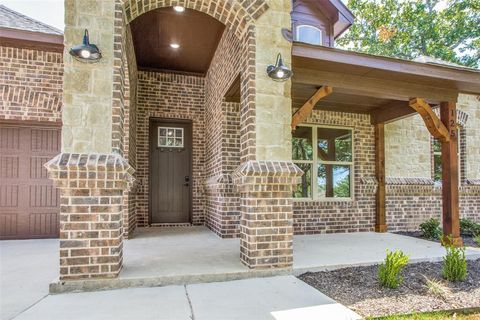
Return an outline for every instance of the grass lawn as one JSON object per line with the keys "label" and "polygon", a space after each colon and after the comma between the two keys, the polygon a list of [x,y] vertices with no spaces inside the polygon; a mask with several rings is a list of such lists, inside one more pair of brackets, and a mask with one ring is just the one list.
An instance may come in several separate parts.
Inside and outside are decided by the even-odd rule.
{"label": "grass lawn", "polygon": [[391,316],[375,318],[368,318],[374,320],[445,320],[449,319],[470,320],[480,320],[480,313],[470,314],[469,315],[453,313],[437,312],[431,313],[425,313],[409,315],[405,315]]}

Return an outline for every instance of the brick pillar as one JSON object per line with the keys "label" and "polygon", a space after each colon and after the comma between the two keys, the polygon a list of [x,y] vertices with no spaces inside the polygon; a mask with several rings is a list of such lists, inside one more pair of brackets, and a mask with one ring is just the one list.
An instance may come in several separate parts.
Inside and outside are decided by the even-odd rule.
{"label": "brick pillar", "polygon": [[61,153],[45,165],[51,178],[60,190],[61,197],[60,220],[60,280],[67,280],[104,277],[109,278],[118,276],[122,266],[123,243],[122,238],[122,211],[123,191],[127,190],[132,181],[133,170],[121,156],[112,154],[79,154]]}
{"label": "brick pillar", "polygon": [[233,177],[241,196],[240,204],[241,216],[241,224],[240,228],[241,242],[240,254],[242,262],[250,268],[280,268],[291,267],[293,263],[293,223],[292,194],[293,186],[297,184],[299,178],[303,173],[296,165],[288,161],[247,161],[234,171]]}

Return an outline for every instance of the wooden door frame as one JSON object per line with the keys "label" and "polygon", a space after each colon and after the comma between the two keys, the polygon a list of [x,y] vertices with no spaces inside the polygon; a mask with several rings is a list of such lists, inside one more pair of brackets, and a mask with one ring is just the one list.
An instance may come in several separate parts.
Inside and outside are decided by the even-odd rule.
{"label": "wooden door frame", "polygon": [[148,138],[148,201],[148,225],[151,226],[152,224],[152,206],[151,202],[152,196],[152,192],[150,175],[152,171],[152,165],[151,161],[152,153],[151,147],[153,130],[152,130],[154,123],[171,123],[186,124],[190,126],[190,133],[188,138],[191,142],[190,165],[190,181],[189,204],[189,223],[192,223],[193,219],[193,184],[194,180],[193,175],[194,175],[193,168],[193,150],[194,146],[193,139],[193,121],[190,119],[179,119],[173,118],[153,117],[149,117]]}

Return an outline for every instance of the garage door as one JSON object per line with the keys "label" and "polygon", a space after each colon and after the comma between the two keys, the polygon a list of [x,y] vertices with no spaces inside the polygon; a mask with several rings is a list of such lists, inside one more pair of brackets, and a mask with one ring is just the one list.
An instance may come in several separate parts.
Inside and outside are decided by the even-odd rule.
{"label": "garage door", "polygon": [[59,227],[59,193],[47,176],[47,172],[43,164],[58,154],[60,149],[60,127],[8,125],[0,123],[0,239],[17,239],[58,237]]}

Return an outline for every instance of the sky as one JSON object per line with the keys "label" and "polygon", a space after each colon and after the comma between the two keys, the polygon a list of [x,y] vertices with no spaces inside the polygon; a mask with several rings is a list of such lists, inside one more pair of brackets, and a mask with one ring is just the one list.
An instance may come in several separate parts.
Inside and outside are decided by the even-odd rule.
{"label": "sky", "polygon": [[[0,3],[16,11],[52,26],[63,31],[64,27],[64,0],[0,0]],[[442,9],[446,6],[446,1],[441,1],[438,5],[438,9]],[[341,0],[345,3],[349,0]]]}
{"label": "sky", "polygon": [[54,27],[63,31],[64,27],[64,0],[0,0],[0,4],[7,6],[7,7],[23,14]]}

